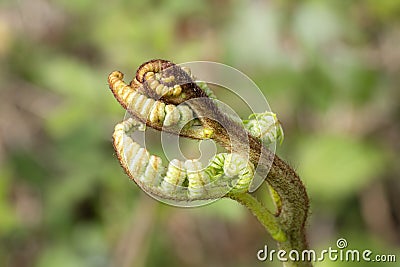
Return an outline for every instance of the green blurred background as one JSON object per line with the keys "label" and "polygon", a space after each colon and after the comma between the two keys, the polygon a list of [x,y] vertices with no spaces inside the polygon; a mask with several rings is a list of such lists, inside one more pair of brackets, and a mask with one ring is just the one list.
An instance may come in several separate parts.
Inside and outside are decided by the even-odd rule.
{"label": "green blurred background", "polygon": [[[308,225],[310,247],[320,250],[334,245],[339,237],[346,238],[351,249],[371,249],[376,253],[397,254],[397,263],[371,263],[363,266],[398,266],[400,246],[400,122],[400,0],[339,1],[250,1],[228,0],[184,1],[151,1],[29,0],[7,1],[0,2],[0,266],[68,267],[89,266],[153,267],[158,266],[234,266],[281,266],[279,263],[259,263],[255,253],[267,243],[271,248],[276,245],[246,209],[227,199],[196,209],[173,208],[157,202],[143,193],[124,174],[113,152],[111,138],[114,125],[123,119],[124,111],[114,99],[107,86],[107,75],[114,70],[125,72],[128,81],[141,63],[154,58],[164,58],[178,63],[197,60],[209,60],[228,64],[244,72],[257,83],[282,122],[286,136],[285,143],[276,151],[300,173],[311,197],[311,214]],[[359,264],[327,261],[316,266],[354,266]]]}

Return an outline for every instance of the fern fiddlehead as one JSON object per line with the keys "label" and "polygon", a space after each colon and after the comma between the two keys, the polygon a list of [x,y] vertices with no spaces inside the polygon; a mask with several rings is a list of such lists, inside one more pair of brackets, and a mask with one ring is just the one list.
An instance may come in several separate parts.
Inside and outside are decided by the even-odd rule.
{"label": "fern fiddlehead", "polygon": [[[181,68],[167,60],[152,60],[141,65],[129,85],[123,81],[123,74],[115,70],[108,77],[109,86],[116,99],[134,117],[117,124],[113,133],[114,147],[120,162],[125,171],[144,191],[163,199],[187,202],[225,197],[235,200],[249,208],[278,243],[279,247],[285,250],[294,249],[300,251],[307,248],[304,232],[304,226],[308,211],[308,199],[303,185],[295,172],[285,163],[266,148],[270,143],[283,141],[283,133],[280,123],[273,112],[253,113],[247,120],[239,121],[224,113],[215,102],[216,96],[205,82],[197,81],[189,69]],[[176,159],[170,161],[168,166],[164,166],[160,157],[151,154],[132,139],[130,135],[132,131],[145,129],[144,125],[174,134],[194,139],[213,139],[229,151],[215,155],[206,167],[196,160],[180,161]],[[270,187],[271,195],[277,207],[277,211],[274,215],[252,196],[248,192],[249,187],[257,169]],[[288,262],[285,266],[310,266],[309,262],[298,263]],[[273,165],[269,173],[269,166]]]}
{"label": "fern fiddlehead", "polygon": [[194,160],[187,160],[183,162],[176,159],[172,160],[167,167],[163,166],[161,158],[151,154],[144,148],[134,141],[129,134],[133,131],[143,129],[141,123],[129,118],[115,126],[113,137],[113,144],[118,157],[122,166],[128,175],[142,188],[146,191],[150,191],[162,198],[183,201],[189,201],[207,199],[212,199],[220,197],[229,190],[236,192],[246,192],[254,174],[254,166],[249,162],[238,154],[222,153],[218,154],[212,159],[207,167],[203,168],[201,162]]}

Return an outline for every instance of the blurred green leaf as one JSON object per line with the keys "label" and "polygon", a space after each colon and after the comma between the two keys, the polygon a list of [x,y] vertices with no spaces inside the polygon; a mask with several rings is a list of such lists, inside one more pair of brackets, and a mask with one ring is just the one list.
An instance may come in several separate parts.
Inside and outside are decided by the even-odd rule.
{"label": "blurred green leaf", "polygon": [[0,219],[0,239],[3,234],[7,233],[14,229],[18,225],[18,221],[16,217],[15,212],[9,200],[9,193],[11,189],[11,182],[12,174],[10,170],[4,166],[0,169]]}
{"label": "blurred green leaf", "polygon": [[329,4],[318,1],[308,1],[299,7],[299,9],[294,20],[293,29],[295,33],[303,43],[311,49],[315,49],[322,45],[327,45],[328,43],[338,39],[342,31],[342,22],[338,18]]}
{"label": "blurred green leaf", "polygon": [[377,179],[380,175],[385,165],[385,155],[381,150],[367,143],[350,137],[342,136],[320,135],[316,135],[307,137],[300,142],[298,147],[297,154],[298,162],[300,162],[299,171],[300,175],[305,182],[311,197],[317,204],[319,200],[327,201],[332,204],[337,203],[349,196],[358,192],[373,179]]}
{"label": "blurred green leaf", "polygon": [[39,259],[37,264],[34,265],[37,267],[52,267],[56,266],[63,267],[79,267],[88,266],[82,258],[69,247],[64,245],[54,245],[56,246],[51,246],[43,253]]}

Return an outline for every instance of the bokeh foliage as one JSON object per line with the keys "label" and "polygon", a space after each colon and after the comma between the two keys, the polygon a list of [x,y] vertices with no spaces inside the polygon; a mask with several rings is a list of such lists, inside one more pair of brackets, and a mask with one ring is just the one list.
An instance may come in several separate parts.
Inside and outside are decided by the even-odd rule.
{"label": "bokeh foliage", "polygon": [[[232,202],[223,200],[203,208],[186,210],[169,207],[158,203],[143,194],[123,173],[114,155],[111,144],[113,125],[123,119],[124,112],[112,97],[106,83],[108,73],[117,69],[125,73],[129,81],[138,65],[152,58],[165,58],[179,63],[196,60],[210,60],[224,63],[240,69],[257,83],[284,126],[286,141],[277,151],[297,169],[309,190],[312,211],[309,223],[310,246],[319,250],[334,245],[338,237],[345,237],[352,248],[368,248],[377,253],[397,254],[399,262],[400,234],[400,171],[399,164],[400,116],[399,93],[400,75],[400,2],[388,0],[378,1],[292,1],[288,0],[272,1],[217,0],[197,1],[131,1],[29,0],[9,1],[0,2],[0,266],[61,266],[265,266],[256,260],[256,252],[266,244],[275,246],[262,228],[243,208]],[[352,266],[358,264],[325,262],[317,266]],[[388,263],[372,263],[368,266],[396,266]]]}

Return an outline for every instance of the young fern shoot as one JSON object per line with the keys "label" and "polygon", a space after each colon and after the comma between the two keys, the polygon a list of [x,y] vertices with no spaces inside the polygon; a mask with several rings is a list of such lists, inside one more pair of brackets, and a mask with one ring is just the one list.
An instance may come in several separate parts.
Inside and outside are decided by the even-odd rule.
{"label": "young fern shoot", "polygon": [[[308,213],[308,198],[303,184],[292,168],[268,149],[268,145],[283,141],[283,131],[279,121],[274,113],[267,111],[250,115],[248,119],[242,120],[233,117],[220,108],[215,94],[204,81],[197,81],[189,68],[182,68],[169,61],[158,59],[144,63],[138,69],[132,81],[127,85],[123,80],[123,74],[118,71],[112,72],[108,78],[109,87],[117,100],[132,116],[116,125],[113,134],[113,145],[121,165],[127,174],[142,190],[160,200],[177,203],[188,203],[207,200],[215,200],[223,197],[230,198],[242,204],[248,208],[278,243],[279,248],[286,251],[293,250],[300,252],[308,248],[305,236],[305,224]],[[204,167],[200,161],[192,159],[183,160],[173,159],[165,166],[160,157],[150,153],[132,138],[133,131],[146,131],[146,126],[175,135],[198,140],[212,139],[228,151],[212,157]],[[249,193],[250,186],[256,173],[262,176],[270,189],[271,196],[277,208],[277,212],[273,214]],[[295,262],[289,261],[284,263],[285,266],[311,266],[311,262]]]}

